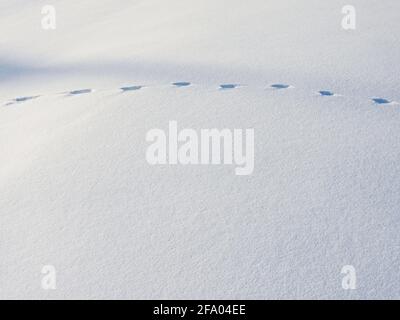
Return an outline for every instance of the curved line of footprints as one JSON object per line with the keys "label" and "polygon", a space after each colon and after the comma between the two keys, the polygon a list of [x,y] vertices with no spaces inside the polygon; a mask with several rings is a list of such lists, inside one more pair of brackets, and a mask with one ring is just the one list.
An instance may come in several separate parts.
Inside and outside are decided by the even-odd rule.
{"label": "curved line of footprints", "polygon": [[[21,103],[41,97],[41,95],[19,97],[6,101],[6,106],[14,104]],[[67,96],[73,96],[91,93],[95,91],[92,89],[81,89],[77,90],[74,90],[67,92],[62,93]],[[399,104],[398,102],[389,100],[384,98],[377,97],[369,99],[374,103],[380,105],[389,104]],[[278,90],[282,90],[295,87],[287,84],[277,83],[269,86],[269,89]],[[136,91],[141,89],[146,86],[135,85],[129,86],[121,87],[118,89],[122,92]],[[228,90],[237,88],[242,86],[239,84],[228,83],[224,84],[219,84],[219,90]],[[327,90],[322,90],[317,92],[318,95],[326,97],[341,96],[331,91]],[[175,82],[170,85],[178,88],[191,86],[193,83],[182,81],[184,82]]]}

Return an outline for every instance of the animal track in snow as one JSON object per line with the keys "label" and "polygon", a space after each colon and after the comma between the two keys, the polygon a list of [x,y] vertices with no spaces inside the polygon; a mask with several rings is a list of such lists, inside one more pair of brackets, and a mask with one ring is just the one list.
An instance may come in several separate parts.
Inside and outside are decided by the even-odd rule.
{"label": "animal track in snow", "polygon": [[238,87],[240,85],[236,84],[221,84],[220,87],[220,89],[234,89]]}
{"label": "animal track in snow", "polygon": [[120,89],[124,92],[131,91],[139,90],[143,87],[141,86],[129,86],[125,87],[121,87]]}
{"label": "animal track in snow", "polygon": [[39,95],[35,95],[37,96],[30,96],[18,97],[14,99],[13,99],[6,103],[6,105],[10,105],[18,103],[20,103],[35,99],[39,97]]}
{"label": "animal track in snow", "polygon": [[377,104],[388,104],[392,102],[388,100],[383,98],[374,98],[371,100]]}
{"label": "animal track in snow", "polygon": [[[33,96],[25,96],[19,97],[9,100],[4,103],[5,106],[21,103],[34,99],[42,96],[40,95]],[[74,96],[94,92],[96,89],[80,89],[78,90],[74,90],[60,93],[69,96]],[[370,100],[376,104],[389,105],[399,105],[399,102],[393,101],[383,98],[370,98]],[[279,90],[291,88],[294,88],[294,86],[286,84],[280,83],[271,84],[268,88],[274,90]],[[141,89],[145,87],[140,85],[133,85],[129,86],[119,87],[118,89],[123,92],[136,91]],[[220,90],[226,90],[235,89],[243,85],[232,83],[226,83],[218,85]],[[316,92],[317,94],[324,97],[341,96],[329,90],[321,90]],[[183,82],[175,82],[170,85],[177,87],[185,87],[190,86],[193,84],[190,82],[181,81]]]}
{"label": "animal track in snow", "polygon": [[34,99],[39,97],[38,94],[37,96],[33,96],[19,97],[14,99],[13,101],[18,103],[19,102],[23,102]]}
{"label": "animal track in snow", "polygon": [[174,86],[179,87],[184,87],[189,86],[192,84],[189,82],[176,82],[171,84]]}
{"label": "animal track in snow", "polygon": [[270,87],[274,89],[286,89],[291,87],[290,85],[284,84],[272,84]]}
{"label": "animal track in snow", "polygon": [[318,92],[321,96],[332,96],[336,95],[332,92],[327,90],[323,90]]}
{"label": "animal track in snow", "polygon": [[80,90],[74,90],[69,92],[69,95],[78,95],[83,94],[90,93],[94,90],[90,89],[82,89]]}

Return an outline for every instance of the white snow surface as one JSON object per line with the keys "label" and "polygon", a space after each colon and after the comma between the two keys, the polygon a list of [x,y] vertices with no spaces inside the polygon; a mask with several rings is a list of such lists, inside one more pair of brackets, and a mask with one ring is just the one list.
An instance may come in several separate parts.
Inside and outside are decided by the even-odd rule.
{"label": "white snow surface", "polygon": [[[0,299],[367,299],[400,298],[400,84],[400,2],[396,0],[352,0],[357,12],[357,30],[345,31],[341,26],[343,1],[299,0],[124,0],[46,1],[4,0],[0,1],[0,213]],[[179,128],[255,128],[255,169],[251,176],[236,176],[232,165],[178,165],[150,166],[146,160],[146,133],[153,128],[167,129],[169,120],[177,120]],[[41,8],[50,3],[57,9],[57,30],[41,29]],[[41,285],[43,265],[53,265],[57,272],[57,290],[44,290]],[[352,264],[357,274],[356,290],[343,290],[341,268]],[[144,85],[139,91],[121,92],[121,86]],[[267,87],[279,82],[293,87],[274,91]],[[241,84],[233,90],[219,90],[219,84]],[[177,88],[170,84],[179,81],[190,81],[192,86]],[[93,89],[86,94],[68,95],[67,91]],[[389,104],[374,104],[372,98],[389,99]],[[331,90],[335,96],[319,96],[319,90]],[[39,97],[16,103],[13,99],[31,96]]]}

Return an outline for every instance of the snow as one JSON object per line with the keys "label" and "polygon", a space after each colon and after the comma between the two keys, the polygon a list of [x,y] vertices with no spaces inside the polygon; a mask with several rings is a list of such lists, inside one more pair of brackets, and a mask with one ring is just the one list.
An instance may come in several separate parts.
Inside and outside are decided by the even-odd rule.
{"label": "snow", "polygon": [[[48,1],[2,0],[0,12],[0,62],[0,299],[327,299],[368,299],[399,298],[400,269],[400,126],[399,59],[400,1],[352,0],[357,12],[357,30],[345,31],[341,26],[343,1],[252,0],[248,1],[124,0],[51,1],[57,11],[57,30],[41,29],[41,9]],[[146,132],[157,127],[167,131],[169,121],[176,121],[181,128],[203,129],[212,128],[255,128],[255,165],[253,175],[236,176],[232,165],[175,165],[153,166],[146,162]],[[57,272],[57,290],[43,290],[41,267],[52,264]],[[343,290],[341,269],[346,265],[354,266],[357,276],[356,290]]]}

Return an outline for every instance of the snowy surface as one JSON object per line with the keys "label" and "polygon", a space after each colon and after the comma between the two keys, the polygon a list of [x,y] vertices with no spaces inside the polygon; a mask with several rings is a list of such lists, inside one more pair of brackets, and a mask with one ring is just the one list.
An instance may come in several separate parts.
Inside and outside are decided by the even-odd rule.
{"label": "snowy surface", "polygon": [[[2,0],[0,4],[0,119],[0,298],[89,299],[191,299],[235,299],[330,298],[347,299],[400,298],[400,84],[400,2],[396,0],[353,0],[357,13],[357,30],[345,31],[341,26],[343,1],[297,0],[168,0],[134,0],[38,1]],[[150,166],[146,161],[146,131],[155,128],[167,129],[169,120],[177,120],[179,128],[255,128],[255,170],[251,176],[234,176],[232,166]],[[49,2],[57,9],[57,30],[47,32],[41,28],[41,8]],[[53,264],[57,271],[57,290],[42,290],[42,266]],[[353,264],[357,273],[357,290],[343,290],[341,268]],[[121,92],[121,86],[145,86],[139,90]],[[241,84],[233,89],[219,90],[220,84]],[[192,85],[179,88],[170,84],[188,80]],[[289,88],[272,90],[271,84],[288,84]],[[391,103],[376,103],[375,98],[386,99]]]}

